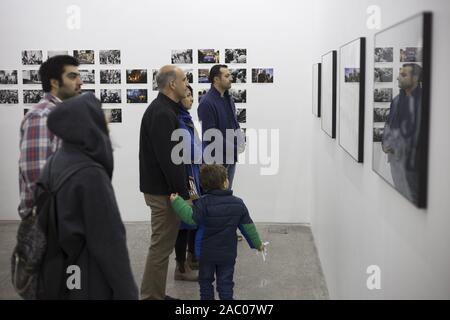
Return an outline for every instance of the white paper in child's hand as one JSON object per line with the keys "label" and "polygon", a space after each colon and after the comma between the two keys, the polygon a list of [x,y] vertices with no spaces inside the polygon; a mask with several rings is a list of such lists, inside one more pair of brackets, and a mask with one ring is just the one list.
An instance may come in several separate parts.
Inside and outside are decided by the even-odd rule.
{"label": "white paper in child's hand", "polygon": [[[261,253],[264,263],[266,260],[267,250],[267,246],[269,243],[270,242],[265,242],[263,243],[264,247],[263,251]],[[259,251],[256,251],[256,254],[259,255]]]}

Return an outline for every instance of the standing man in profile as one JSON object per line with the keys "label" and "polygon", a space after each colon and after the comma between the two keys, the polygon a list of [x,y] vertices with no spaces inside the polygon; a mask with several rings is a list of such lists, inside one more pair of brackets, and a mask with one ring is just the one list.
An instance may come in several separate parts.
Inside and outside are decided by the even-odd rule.
{"label": "standing man in profile", "polygon": [[171,137],[174,130],[179,129],[179,122],[177,116],[180,110],[179,103],[187,94],[187,80],[183,71],[179,68],[172,65],[168,65],[161,68],[156,76],[156,80],[159,92],[158,96],[150,105],[145,112],[141,121],[139,158],[140,166],[140,189],[144,194],[145,201],[151,210],[151,243],[147,257],[141,288],[141,300],[169,300],[174,299],[166,295],[166,285],[169,257],[175,245],[179,229],[180,221],[171,207],[169,195],[177,192],[185,199],[189,199],[188,186],[184,164],[175,164],[171,158],[171,154],[178,141],[172,141]]}
{"label": "standing man in profile", "polygon": [[36,183],[47,160],[60,146],[60,140],[47,128],[47,119],[50,112],[55,108],[57,104],[67,99],[80,94],[82,82],[78,68],[79,64],[74,57],[66,55],[58,55],[50,58],[42,64],[39,70],[39,74],[41,79],[44,95],[40,102],[36,105],[25,115],[20,127],[20,147],[19,170],[20,202],[18,209],[19,214],[22,219],[26,217],[32,210],[34,192],[36,187]]}

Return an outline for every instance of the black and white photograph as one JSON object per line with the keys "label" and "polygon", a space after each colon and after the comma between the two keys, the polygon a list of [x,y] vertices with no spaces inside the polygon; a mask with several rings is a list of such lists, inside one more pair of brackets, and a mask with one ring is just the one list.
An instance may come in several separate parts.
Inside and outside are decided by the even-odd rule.
{"label": "black and white photograph", "polygon": [[391,102],[393,98],[393,89],[391,88],[377,88],[375,89],[374,90],[374,102],[384,103],[387,102]]}
{"label": "black and white photograph", "polygon": [[393,47],[376,47],[374,51],[374,61],[377,63],[388,63],[393,62],[394,58],[393,53]]}
{"label": "black and white photograph", "polygon": [[100,99],[102,103],[120,103],[122,102],[121,95],[121,89],[101,89],[100,92]]}
{"label": "black and white photograph", "polygon": [[191,84],[193,83],[194,77],[193,73],[193,69],[189,68],[182,68],[183,72],[185,72],[186,77],[188,82]]}
{"label": "black and white photograph", "polygon": [[108,123],[122,123],[122,109],[118,108],[114,108],[110,109],[105,108],[103,109],[105,116],[106,120],[107,118]]}
{"label": "black and white photograph", "polygon": [[393,68],[374,68],[374,81],[377,82],[381,83],[386,82],[393,82]]}
{"label": "black and white photograph", "polygon": [[236,103],[245,103],[247,102],[246,95],[246,89],[235,89],[233,88],[229,90],[229,93],[235,104]]}
{"label": "black and white photograph", "polygon": [[273,76],[274,72],[273,68],[256,68],[252,69],[252,82],[255,83],[273,83]]}
{"label": "black and white photograph", "polygon": [[42,64],[43,60],[43,54],[42,50],[26,50],[22,51],[22,65],[38,65]]}
{"label": "black and white photograph", "polygon": [[157,83],[156,78],[157,75],[159,70],[157,69],[153,69],[152,72],[152,90],[154,91],[158,91],[158,87]]}
{"label": "black and white photograph", "polygon": [[39,75],[39,71],[37,70],[22,70],[22,80],[23,84],[40,84],[42,83]]}
{"label": "black and white photograph", "polygon": [[127,103],[147,103],[148,101],[148,94],[147,89],[127,89]]}
{"label": "black and white photograph", "polygon": [[390,108],[374,108],[373,119],[374,123],[381,122],[385,123],[389,114]]}
{"label": "black and white photograph", "polygon": [[359,83],[360,81],[360,68],[345,68],[344,73],[345,71],[345,82],[348,83]]}
{"label": "black and white photograph", "polygon": [[100,84],[121,84],[121,70],[119,69],[112,69],[108,70],[100,70]]}
{"label": "black and white photograph", "polygon": [[43,90],[23,90],[23,103],[26,104],[35,104],[39,102],[43,97],[44,93]]}
{"label": "black and white photograph", "polygon": [[17,74],[17,70],[0,70],[0,84],[7,85],[14,84],[18,84]]}
{"label": "black and white photograph", "polygon": [[238,123],[246,123],[246,109],[244,108],[237,108],[236,111],[236,115]]}
{"label": "black and white photograph", "polygon": [[192,64],[193,62],[193,50],[191,49],[185,49],[183,50],[172,50],[171,55],[171,63],[174,64]]}
{"label": "black and white photograph", "polygon": [[203,90],[199,90],[198,93],[198,103],[200,103],[203,96],[206,95],[207,91],[208,93],[208,89],[201,89]]}
{"label": "black and white photograph", "polygon": [[137,84],[146,84],[147,82],[147,70],[145,69],[127,69],[126,72],[126,83]]}
{"label": "black and white photograph", "polygon": [[198,52],[198,63],[201,64],[215,63],[216,64],[220,62],[220,55],[218,50],[212,49],[199,49]]}
{"label": "black and white photograph", "polygon": [[18,90],[0,90],[0,104],[18,104]]}
{"label": "black and white photograph", "polygon": [[121,55],[120,50],[100,50],[99,54],[99,58],[100,64],[107,65],[117,65],[121,63]]}
{"label": "black and white photograph", "polygon": [[230,72],[233,78],[232,83],[246,83],[247,81],[247,70],[245,69],[230,69]]}
{"label": "black and white photograph", "polygon": [[373,128],[373,142],[378,143],[382,142],[384,130],[384,128]]}
{"label": "black and white photograph", "polygon": [[422,62],[422,49],[420,48],[412,47],[408,47],[406,48],[401,48],[400,51],[400,62],[406,62],[404,63],[411,62]]}
{"label": "black and white photograph", "polygon": [[91,69],[89,70],[85,69],[81,69],[80,71],[79,69],[80,75],[80,77],[84,85],[85,84],[95,84],[95,70]]}
{"label": "black and white photograph", "polygon": [[336,100],[337,92],[337,51],[333,50],[322,56],[321,67],[322,74],[321,79],[321,128],[327,135],[333,139],[336,139],[336,114],[337,104]]}
{"label": "black and white photograph", "polygon": [[247,63],[247,49],[225,49],[225,63],[236,64],[241,64]]}
{"label": "black and white photograph", "polygon": [[210,69],[198,69],[198,83],[209,83],[209,77]]}
{"label": "black and white photograph", "polygon": [[68,55],[68,51],[66,50],[51,50],[47,52],[47,58],[49,58],[59,55]]}
{"label": "black and white photograph", "polygon": [[78,61],[80,65],[90,64],[94,64],[95,62],[95,57],[94,50],[74,50],[73,55]]}

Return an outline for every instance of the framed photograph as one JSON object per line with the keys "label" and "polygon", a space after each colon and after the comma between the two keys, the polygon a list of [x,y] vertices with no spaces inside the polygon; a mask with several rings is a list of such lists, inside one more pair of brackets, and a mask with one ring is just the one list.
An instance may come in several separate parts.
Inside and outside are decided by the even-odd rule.
{"label": "framed photograph", "polygon": [[374,62],[379,63],[389,63],[393,62],[393,56],[394,54],[393,47],[376,47],[374,51]]}
{"label": "framed photograph", "polygon": [[0,104],[18,104],[18,90],[0,90]]}
{"label": "framed photograph", "polygon": [[337,66],[337,51],[334,50],[322,56],[321,69],[321,127],[324,132],[332,138],[335,139],[336,135],[336,88]]}
{"label": "framed photograph", "polygon": [[229,89],[229,93],[235,104],[236,103],[245,103],[247,102],[246,95],[246,89],[235,89],[231,88],[233,89]]}
{"label": "framed photograph", "polygon": [[[373,161],[372,168],[376,173],[413,204],[420,208],[425,208],[427,204],[427,191],[430,95],[432,17],[432,13],[423,12],[375,34],[375,48],[392,48],[393,56],[389,63],[375,59],[374,70],[375,77],[374,86],[373,136]],[[395,84],[389,80],[398,79]]]}
{"label": "framed photograph", "polygon": [[158,91],[158,87],[156,79],[156,77],[159,71],[158,69],[153,69],[152,72],[152,90],[154,91]]}
{"label": "framed photograph", "polygon": [[84,69],[83,71],[83,69],[78,71],[80,72],[80,77],[83,82],[83,84],[95,84],[95,70],[93,69],[88,70]]}
{"label": "framed photograph", "polygon": [[121,63],[121,57],[120,50],[100,50],[99,55],[100,64],[107,65],[117,65]]}
{"label": "framed photograph", "polygon": [[121,70],[119,69],[112,69],[108,70],[100,70],[100,84],[121,84]]}
{"label": "framed photograph", "polygon": [[312,78],[313,83],[312,88],[313,86],[313,93],[312,95],[313,99],[312,108],[312,112],[315,116],[320,118],[321,116],[321,67],[321,63],[317,63],[313,65],[313,80]]}
{"label": "framed photograph", "polygon": [[108,122],[111,123],[122,123],[122,109],[118,108],[107,109],[105,108],[104,107],[103,111]]}
{"label": "framed photograph", "polygon": [[78,60],[81,65],[90,64],[94,64],[95,62],[95,57],[94,50],[74,50],[73,56]]}
{"label": "framed photograph", "polygon": [[0,70],[0,84],[5,85],[18,84],[17,75],[17,70]]}
{"label": "framed photograph", "polygon": [[339,88],[340,92],[339,99],[339,145],[354,159],[359,163],[363,163],[364,143],[364,121],[365,99],[366,40],[365,38],[359,38],[340,47]]}
{"label": "framed photograph", "polygon": [[121,95],[121,89],[101,89],[100,92],[100,99],[102,103],[120,103],[122,102]]}
{"label": "framed photograph", "polygon": [[183,50],[172,50],[171,55],[171,63],[174,64],[192,64],[193,62],[193,50],[191,49],[185,49]]}
{"label": "framed photograph", "polygon": [[236,84],[242,83],[246,83],[247,81],[247,70],[245,69],[230,69],[230,72],[233,78],[232,83],[238,83]]}
{"label": "framed photograph", "polygon": [[146,84],[147,82],[147,70],[145,69],[127,69],[126,72],[126,83],[137,84]]}
{"label": "framed photograph", "polygon": [[198,69],[198,83],[209,83],[209,77],[210,69]]}
{"label": "framed photograph", "polygon": [[198,93],[198,103],[200,103],[203,96],[206,95],[207,91],[208,93],[208,89],[201,89],[203,90],[199,90]]}
{"label": "framed photograph", "polygon": [[43,60],[43,54],[42,50],[26,50],[22,51],[22,65],[38,65],[42,64]]}
{"label": "framed photograph", "polygon": [[236,111],[236,115],[238,123],[246,123],[246,109],[244,108],[237,108]]}
{"label": "framed photograph", "polygon": [[199,49],[198,52],[198,63],[201,64],[212,63],[216,63],[216,64],[220,62],[220,57],[219,52],[218,50],[210,49]]}
{"label": "framed photograph", "polygon": [[52,51],[48,51],[47,56],[47,58],[49,58],[59,55],[68,55],[68,51],[66,50],[54,50]]}
{"label": "framed photograph", "polygon": [[39,102],[43,97],[44,93],[43,90],[23,90],[23,103],[26,104],[35,104]]}
{"label": "framed photograph", "polygon": [[23,84],[40,84],[42,83],[39,75],[39,71],[37,70],[22,70],[22,80]]}
{"label": "framed photograph", "polygon": [[147,103],[148,101],[148,96],[147,89],[127,89],[127,103]]}
{"label": "framed photograph", "polygon": [[193,82],[193,77],[194,79],[193,73],[193,69],[189,68],[182,68],[182,69],[185,74],[188,81],[188,83],[192,84]]}
{"label": "framed photograph", "polygon": [[257,69],[252,69],[252,83],[273,83],[274,72],[273,68],[255,68]]}
{"label": "framed photograph", "polygon": [[230,64],[243,64],[247,63],[247,49],[225,49],[225,63]]}

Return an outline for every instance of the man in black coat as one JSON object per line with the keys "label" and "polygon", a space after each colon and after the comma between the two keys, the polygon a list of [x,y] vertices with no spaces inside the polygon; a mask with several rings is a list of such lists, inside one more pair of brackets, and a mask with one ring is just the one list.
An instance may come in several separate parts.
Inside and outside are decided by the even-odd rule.
{"label": "man in black coat", "polygon": [[177,67],[169,65],[161,68],[156,77],[159,93],[156,99],[152,102],[143,115],[140,132],[140,149],[139,153],[140,167],[140,189],[144,194],[145,201],[151,210],[151,243],[148,254],[141,287],[141,299],[170,299],[165,293],[169,257],[174,247],[178,233],[180,221],[174,212],[170,204],[169,197],[170,193],[177,193],[185,199],[189,198],[184,164],[175,164],[171,157],[173,148],[177,145],[179,141],[172,141],[171,137],[174,130],[179,129],[179,124],[177,116],[181,99],[185,98],[187,93],[187,80],[183,71]]}

